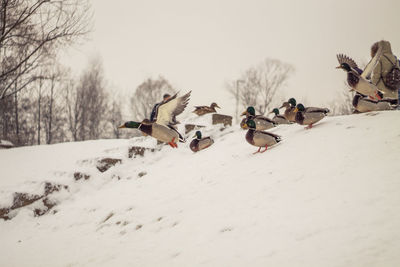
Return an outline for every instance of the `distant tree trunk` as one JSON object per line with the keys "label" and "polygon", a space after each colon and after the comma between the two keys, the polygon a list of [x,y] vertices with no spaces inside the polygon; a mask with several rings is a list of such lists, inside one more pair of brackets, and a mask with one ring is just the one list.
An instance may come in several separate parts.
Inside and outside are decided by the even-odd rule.
{"label": "distant tree trunk", "polygon": [[42,79],[39,79],[39,86],[38,103],[38,110],[37,127],[37,143],[39,146],[41,142],[40,141],[41,123],[41,101],[42,93],[41,95],[42,83]]}
{"label": "distant tree trunk", "polygon": [[[17,145],[20,145],[21,142],[20,137],[19,128],[19,124],[18,107],[18,93],[15,93],[15,101],[14,105],[15,109],[15,125],[16,131]],[[16,82],[16,89],[17,87],[17,80]]]}
{"label": "distant tree trunk", "polygon": [[47,144],[51,144],[52,140],[52,129],[53,115],[53,111],[54,93],[55,78],[54,74],[51,78],[51,83],[49,101],[49,107],[48,122],[48,126],[46,142]]}

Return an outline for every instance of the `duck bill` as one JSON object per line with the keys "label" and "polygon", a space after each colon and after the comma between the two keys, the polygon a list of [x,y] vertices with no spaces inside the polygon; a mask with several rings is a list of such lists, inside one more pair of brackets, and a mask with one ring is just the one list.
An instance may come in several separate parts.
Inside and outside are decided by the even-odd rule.
{"label": "duck bill", "polygon": [[297,113],[298,112],[298,108],[297,107],[294,109],[294,113]]}
{"label": "duck bill", "polygon": [[341,69],[342,67],[340,65],[335,68],[337,69]]}
{"label": "duck bill", "polygon": [[281,106],[280,108],[279,106],[279,109],[284,108],[288,103],[289,102],[284,102]]}
{"label": "duck bill", "polygon": [[245,112],[241,113],[241,116],[243,116],[247,115],[247,111],[243,111]]}
{"label": "duck bill", "polygon": [[127,128],[126,127],[124,124],[120,126],[118,126],[119,129],[123,128]]}
{"label": "duck bill", "polygon": [[220,108],[217,104],[215,107],[220,109]]}

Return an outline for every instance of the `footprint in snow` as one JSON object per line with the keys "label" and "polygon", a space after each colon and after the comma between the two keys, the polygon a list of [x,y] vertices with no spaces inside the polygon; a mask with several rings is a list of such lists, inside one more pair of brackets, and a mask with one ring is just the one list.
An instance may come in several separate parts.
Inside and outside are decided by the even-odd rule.
{"label": "footprint in snow", "polygon": [[226,227],[220,230],[221,233],[228,232],[232,231],[234,229],[230,227]]}

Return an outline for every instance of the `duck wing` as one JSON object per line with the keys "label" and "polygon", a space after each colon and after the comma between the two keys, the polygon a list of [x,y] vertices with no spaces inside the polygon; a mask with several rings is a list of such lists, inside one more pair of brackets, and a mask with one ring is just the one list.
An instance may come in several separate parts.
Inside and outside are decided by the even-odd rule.
{"label": "duck wing", "polygon": [[174,123],[173,120],[174,117],[182,113],[188,104],[191,91],[189,91],[189,92],[182,96],[177,98],[177,93],[173,96],[167,101],[159,106],[157,112],[156,123],[159,124],[167,126]]}
{"label": "duck wing", "polygon": [[308,113],[320,113],[318,112],[324,113],[328,113],[330,112],[328,108],[324,108],[312,107],[307,107],[306,109],[305,107],[305,112]]}
{"label": "duck wing", "polygon": [[362,77],[366,79],[370,79],[372,73],[376,66],[379,62],[380,58],[381,57],[383,52],[382,53],[382,48],[383,47],[379,46],[378,50],[375,55],[370,61],[365,68],[361,76]]}
{"label": "duck wing", "polygon": [[253,118],[260,120],[263,120],[267,122],[275,124],[275,123],[272,119],[265,117],[261,115],[258,115]]}
{"label": "duck wing", "polygon": [[194,106],[195,110],[197,110],[201,109],[210,108],[207,106]]}
{"label": "duck wing", "polygon": [[254,134],[254,140],[257,144],[258,142],[259,141],[264,140],[266,138],[272,138],[279,142],[280,140],[281,142],[281,136],[274,134],[270,132],[262,131],[255,131]]}
{"label": "duck wing", "polygon": [[337,57],[339,64],[346,63],[353,69],[358,69],[358,65],[356,63],[353,59],[349,57],[344,54],[338,54]]}

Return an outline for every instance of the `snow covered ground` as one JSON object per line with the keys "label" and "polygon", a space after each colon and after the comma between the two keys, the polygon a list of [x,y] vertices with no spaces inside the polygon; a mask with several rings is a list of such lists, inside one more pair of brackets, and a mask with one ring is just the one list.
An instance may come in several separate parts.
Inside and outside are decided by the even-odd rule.
{"label": "snow covered ground", "polygon": [[[11,220],[0,220],[0,266],[308,266],[400,266],[400,111],[374,113],[326,118],[309,131],[298,125],[281,125],[271,131],[282,136],[283,141],[263,154],[251,154],[258,149],[248,144],[244,138],[246,132],[235,126],[223,130],[207,127],[202,136],[212,135],[216,144],[203,151],[194,154],[189,148],[190,140],[176,149],[166,146],[152,153],[147,151],[144,157],[128,158],[128,149],[133,145],[156,146],[154,139],[141,137],[128,140],[102,140],[0,150],[0,208],[12,206],[14,191],[42,195],[45,182],[67,185],[68,189],[55,192],[48,197],[58,204],[43,216],[35,217],[33,211],[37,203],[13,210]],[[102,173],[97,170],[95,161],[105,157],[123,159],[121,163]],[[88,180],[74,180],[75,171],[91,175]]]}

